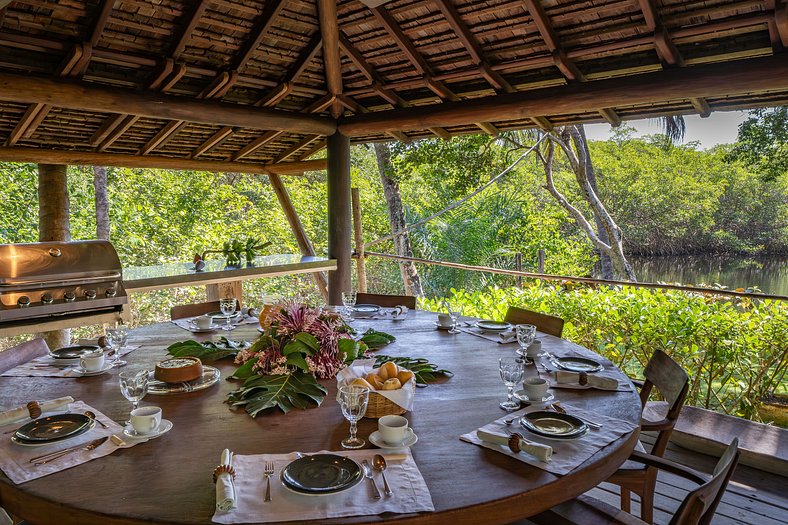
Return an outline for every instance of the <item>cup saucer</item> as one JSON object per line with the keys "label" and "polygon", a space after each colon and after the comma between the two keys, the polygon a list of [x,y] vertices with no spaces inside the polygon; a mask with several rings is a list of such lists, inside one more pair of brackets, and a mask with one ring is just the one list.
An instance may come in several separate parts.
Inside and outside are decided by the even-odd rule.
{"label": "cup saucer", "polygon": [[453,327],[450,325],[446,326],[442,325],[437,322],[434,322],[434,324],[438,330],[449,330]]}
{"label": "cup saucer", "polygon": [[376,446],[382,449],[398,450],[400,449],[409,448],[418,441],[417,435],[411,431],[402,443],[395,445],[391,445],[383,441],[382,437],[378,431],[373,431],[369,437],[369,441]]}
{"label": "cup saucer", "polygon": [[521,401],[528,402],[533,405],[537,405],[546,404],[551,402],[555,399],[555,395],[551,392],[549,390],[545,397],[535,400],[530,399],[525,390],[521,389],[514,392],[514,396]]}
{"label": "cup saucer", "polygon": [[88,377],[93,376],[100,375],[105,373],[113,368],[113,363],[106,363],[101,369],[94,371],[89,371],[85,370],[78,366],[74,368],[79,377]]}
{"label": "cup saucer", "polygon": [[215,331],[218,327],[218,325],[211,325],[210,327],[202,328],[199,327],[195,324],[189,324],[189,331],[190,331],[194,333],[207,333]]}
{"label": "cup saucer", "polygon": [[137,440],[147,440],[156,438],[166,433],[173,428],[173,424],[170,420],[162,419],[158,428],[153,432],[146,434],[140,434],[136,432],[130,424],[124,428],[123,433],[126,437]]}

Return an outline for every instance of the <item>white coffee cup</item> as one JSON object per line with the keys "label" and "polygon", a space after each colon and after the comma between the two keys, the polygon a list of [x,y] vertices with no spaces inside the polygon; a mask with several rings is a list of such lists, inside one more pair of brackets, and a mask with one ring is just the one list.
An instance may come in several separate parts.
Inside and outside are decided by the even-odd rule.
{"label": "white coffee cup", "polygon": [[213,323],[213,319],[207,315],[196,317],[193,321],[196,327],[200,329],[208,329],[212,328]]}
{"label": "white coffee cup", "polygon": [[451,316],[449,314],[445,314],[441,313],[442,314],[438,314],[438,325],[442,327],[447,328],[451,327],[453,324]]}
{"label": "white coffee cup", "polygon": [[404,417],[396,415],[382,416],[378,421],[378,430],[384,442],[390,445],[400,445],[413,431],[408,426],[408,420]]}
{"label": "white coffee cup", "polygon": [[539,378],[528,378],[523,381],[523,387],[530,401],[541,401],[545,396],[549,387],[549,383],[545,379]]}
{"label": "white coffee cup", "polygon": [[161,424],[162,412],[161,408],[153,406],[147,406],[132,410],[130,417],[131,425],[138,434],[149,434],[156,431]]}
{"label": "white coffee cup", "polygon": [[540,340],[534,340],[531,344],[526,351],[526,357],[537,357],[541,354],[542,350],[542,345]]}
{"label": "white coffee cup", "polygon": [[101,351],[82,354],[80,357],[79,365],[82,370],[86,372],[96,372],[103,369],[105,362],[105,354]]}

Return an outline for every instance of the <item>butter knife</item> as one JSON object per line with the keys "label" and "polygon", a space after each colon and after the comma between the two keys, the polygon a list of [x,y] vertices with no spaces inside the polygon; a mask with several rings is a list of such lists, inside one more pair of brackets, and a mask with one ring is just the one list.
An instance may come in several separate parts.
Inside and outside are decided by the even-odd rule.
{"label": "butter knife", "polygon": [[30,462],[37,466],[45,464],[60,458],[64,456],[81,450],[90,451],[100,446],[109,439],[109,435],[104,437],[99,438],[90,442],[86,445],[80,445],[56,452],[34,458],[31,458]]}
{"label": "butter knife", "polygon": [[381,495],[378,489],[373,477],[371,473],[371,467],[366,459],[362,461],[362,465],[365,477],[370,481],[374,490],[373,495],[374,499],[381,499]]}

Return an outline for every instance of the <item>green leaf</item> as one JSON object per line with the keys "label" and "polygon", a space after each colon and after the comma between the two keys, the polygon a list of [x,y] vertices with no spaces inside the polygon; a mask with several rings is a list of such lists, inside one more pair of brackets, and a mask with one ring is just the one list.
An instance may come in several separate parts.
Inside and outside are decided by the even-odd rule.
{"label": "green leaf", "polygon": [[183,341],[174,343],[167,348],[167,352],[174,357],[196,357],[205,362],[215,361],[223,358],[237,355],[239,349],[241,344],[236,342],[223,338],[219,343],[207,342],[202,343],[192,340]]}
{"label": "green leaf", "polygon": [[375,366],[380,366],[383,362],[392,361],[400,367],[405,368],[413,372],[415,377],[416,385],[420,387],[426,387],[428,383],[436,381],[439,376],[453,376],[453,373],[448,370],[438,368],[437,365],[430,363],[426,358],[394,357],[380,354],[376,356]]}
{"label": "green leaf", "polygon": [[356,341],[352,339],[340,339],[338,342],[338,349],[340,356],[344,355],[343,361],[346,363],[350,363],[357,358],[359,354],[361,349],[361,345]]}
{"label": "green leaf", "polygon": [[370,349],[376,349],[386,345],[396,340],[396,337],[384,332],[377,331],[371,328],[370,327],[359,340],[364,342]]}
{"label": "green leaf", "polygon": [[288,355],[297,352],[302,354],[311,356],[316,354],[319,350],[319,342],[314,336],[305,332],[299,332],[293,336],[292,340],[286,344],[282,351],[282,355]]}
{"label": "green leaf", "polygon": [[297,372],[289,375],[257,376],[248,378],[242,387],[230,393],[227,400],[234,406],[243,406],[250,416],[255,417],[262,411],[272,408],[278,408],[286,413],[294,408],[305,409],[312,405],[320,406],[328,391],[310,374],[302,372]]}
{"label": "green leaf", "polygon": [[287,364],[293,366],[297,367],[306,372],[310,371],[304,357],[301,353],[295,352],[293,353],[287,354]]}
{"label": "green leaf", "polygon": [[238,368],[235,371],[229,378],[244,380],[256,374],[253,370],[254,363],[255,364],[259,358],[255,357],[250,359]]}

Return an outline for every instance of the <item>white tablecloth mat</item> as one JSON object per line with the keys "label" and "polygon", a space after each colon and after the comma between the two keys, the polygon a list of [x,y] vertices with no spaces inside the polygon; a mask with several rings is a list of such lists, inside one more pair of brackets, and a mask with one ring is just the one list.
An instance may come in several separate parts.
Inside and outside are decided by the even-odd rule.
{"label": "white tablecloth mat", "polygon": [[457,328],[464,333],[471,335],[499,344],[517,344],[516,339],[511,341],[506,341],[502,340],[498,333],[482,332],[477,328],[461,327]]}
{"label": "white tablecloth mat", "polygon": [[540,437],[526,430],[516,421],[509,426],[505,425],[504,420],[542,409],[538,407],[531,407],[508,414],[487,425],[480,428],[484,431],[505,436],[515,432],[520,433],[527,440],[548,445],[553,448],[553,455],[550,462],[544,463],[525,453],[514,454],[507,446],[482,441],[478,438],[475,430],[461,436],[461,440],[500,452],[521,461],[552,473],[562,475],[568,473],[584,463],[595,454],[620,437],[638,429],[638,425],[614,418],[594,413],[586,412],[562,402],[562,406],[568,413],[586,417],[593,421],[604,425],[598,430],[590,429],[586,435],[576,440],[562,441]]}
{"label": "white tablecloth mat", "polygon": [[[386,476],[393,493],[391,497],[383,493],[383,482],[380,473],[373,471],[374,479],[383,498],[374,500],[369,480],[365,479],[348,491],[330,496],[311,496],[296,494],[285,489],[279,480],[282,468],[298,457],[298,453],[265,455],[234,456],[233,464],[236,471],[235,488],[237,495],[237,508],[227,512],[216,511],[213,517],[214,522],[223,524],[304,520],[316,520],[348,516],[375,515],[386,512],[409,513],[435,511],[427,486],[409,451],[404,461],[388,461]],[[275,473],[271,478],[271,502],[264,502],[265,482],[263,472],[265,460],[274,461]],[[345,456],[361,463],[365,458],[371,463],[373,456],[380,450],[361,450],[355,451],[326,452]]]}
{"label": "white tablecloth mat", "polygon": [[[195,332],[190,322],[197,317],[190,317],[188,318],[183,318],[170,321],[177,326],[188,331],[196,333],[213,333],[211,332]],[[256,316],[243,315],[240,320],[233,320],[231,324],[235,325],[248,324],[259,324],[259,320]],[[228,333],[220,328],[225,324],[223,320],[215,320],[214,324],[218,333]]]}
{"label": "white tablecloth mat", "polygon": [[[17,366],[1,374],[2,377],[88,377],[78,371],[78,365],[68,366],[62,366],[60,361],[54,359],[48,356],[42,356]],[[139,348],[141,345],[128,345],[119,351],[119,357],[122,357]],[[111,363],[114,356],[106,359],[106,363]]]}
{"label": "white tablecloth mat", "polygon": [[[0,426],[0,468],[14,483],[19,484],[70,468],[103,456],[110,454],[119,448],[128,448],[144,441],[133,441],[126,438],[122,433],[123,427],[94,408],[80,401],[69,404],[69,411],[64,410],[60,413],[68,412],[81,414],[89,410],[95,413],[98,420],[104,422],[109,428],[103,428],[100,424],[96,423],[93,429],[73,439],[66,440],[57,444],[43,446],[29,447],[18,445],[11,441],[11,434],[6,434],[7,431],[18,428],[30,420],[25,420]],[[68,454],[58,459],[40,466],[35,466],[28,460],[32,458],[81,444],[85,445],[99,437],[117,435],[126,442],[125,446],[117,445],[110,439],[94,450],[88,451],[82,450]]]}
{"label": "white tablecloth mat", "polygon": [[542,357],[539,364],[539,368],[543,370],[550,370],[553,372],[547,372],[543,377],[548,381],[550,388],[569,389],[584,390],[593,388],[605,391],[632,391],[634,387],[630,379],[616,369],[606,368],[601,371],[592,373],[594,376],[613,379],[619,383],[616,388],[601,388],[589,385],[581,385],[578,383],[559,383],[556,379],[554,371],[558,369],[550,361],[547,357]]}

